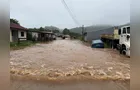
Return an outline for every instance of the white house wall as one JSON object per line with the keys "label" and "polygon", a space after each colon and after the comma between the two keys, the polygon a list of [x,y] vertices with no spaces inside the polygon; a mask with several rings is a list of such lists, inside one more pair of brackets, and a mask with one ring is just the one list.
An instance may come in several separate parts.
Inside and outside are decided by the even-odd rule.
{"label": "white house wall", "polygon": [[[18,38],[20,38],[20,40],[28,40],[27,39],[27,32],[25,31],[18,31]],[[21,36],[21,32],[24,32],[24,36]],[[22,39],[22,38],[23,38],[24,39]]]}
{"label": "white house wall", "polygon": [[12,39],[12,31],[10,29],[10,42],[14,41]]}
{"label": "white house wall", "polygon": [[38,33],[36,32],[32,32],[32,37],[34,37],[38,38]]}

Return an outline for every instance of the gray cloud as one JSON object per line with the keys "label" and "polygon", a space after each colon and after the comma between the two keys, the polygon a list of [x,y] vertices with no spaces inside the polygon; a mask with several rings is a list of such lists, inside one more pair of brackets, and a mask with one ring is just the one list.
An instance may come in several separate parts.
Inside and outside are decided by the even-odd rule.
{"label": "gray cloud", "polygon": [[[56,26],[60,28],[66,28],[64,27],[70,28],[79,26],[77,25],[76,25],[64,7],[61,1],[62,0],[11,0],[10,5],[10,17],[13,18],[18,19],[21,24],[22,25],[26,27],[32,27],[49,26],[51,25]],[[112,25],[123,24],[129,22],[130,22],[130,0],[65,0],[67,4],[75,16],[78,21],[79,21],[80,25],[84,25],[83,24],[86,26],[88,25],[101,24],[114,24]]]}

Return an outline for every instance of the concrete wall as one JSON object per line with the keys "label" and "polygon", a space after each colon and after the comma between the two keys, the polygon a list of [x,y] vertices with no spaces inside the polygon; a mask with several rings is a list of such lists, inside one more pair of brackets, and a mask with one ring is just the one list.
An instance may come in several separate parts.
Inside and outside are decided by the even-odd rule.
{"label": "concrete wall", "polygon": [[[21,38],[20,40],[27,40],[27,32],[26,31],[14,30],[14,32],[12,32],[12,30],[10,30],[10,42],[17,42],[18,41],[18,38]],[[24,36],[21,36],[21,32],[23,32],[24,33]],[[13,33],[13,36],[12,36],[12,33]],[[22,39],[23,38],[23,39]]]}
{"label": "concrete wall", "polygon": [[32,37],[34,37],[38,38],[38,33],[36,32],[32,32]]}
{"label": "concrete wall", "polygon": [[38,32],[31,32],[32,37],[36,42],[38,40],[39,34]]}
{"label": "concrete wall", "polygon": [[104,34],[114,34],[114,28],[112,28],[114,27],[102,30],[95,31],[91,32],[87,32],[87,36],[86,37],[87,41],[91,41],[96,39],[100,39],[101,35]]}
{"label": "concrete wall", "polygon": [[[21,38],[20,40],[27,40],[27,32],[26,31],[20,31],[20,30],[18,30],[18,38]],[[24,33],[24,36],[21,36],[21,32],[23,32]],[[22,39],[23,38],[23,39]],[[25,39],[26,38],[26,39]]]}
{"label": "concrete wall", "polygon": [[16,30],[10,30],[10,42],[17,42],[18,40],[18,31]]}
{"label": "concrete wall", "polygon": [[13,42],[12,37],[12,33],[10,28],[10,42]]}

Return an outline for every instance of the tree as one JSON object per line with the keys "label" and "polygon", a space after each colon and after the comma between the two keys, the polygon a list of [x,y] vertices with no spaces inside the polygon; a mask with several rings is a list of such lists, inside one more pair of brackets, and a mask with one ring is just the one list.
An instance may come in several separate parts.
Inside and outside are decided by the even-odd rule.
{"label": "tree", "polygon": [[53,33],[59,33],[61,31],[57,30],[53,30]]}
{"label": "tree", "polygon": [[44,31],[44,28],[42,27],[39,28],[40,31]]}
{"label": "tree", "polygon": [[45,29],[47,31],[51,31],[55,33],[59,33],[59,28],[58,28],[54,26],[45,26],[44,30]]}
{"label": "tree", "polygon": [[20,25],[19,21],[15,19],[10,19],[10,23],[14,23]]}
{"label": "tree", "polygon": [[69,33],[70,37],[77,39],[75,38],[80,38],[82,36],[78,33],[71,32]]}
{"label": "tree", "polygon": [[69,35],[70,33],[70,32],[66,27],[63,31],[64,36],[65,35]]}

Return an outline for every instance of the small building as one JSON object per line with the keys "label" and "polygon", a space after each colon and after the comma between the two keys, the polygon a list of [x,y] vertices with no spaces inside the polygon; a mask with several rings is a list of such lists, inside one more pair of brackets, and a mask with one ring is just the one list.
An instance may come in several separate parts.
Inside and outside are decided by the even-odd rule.
{"label": "small building", "polygon": [[49,41],[53,40],[53,36],[55,34],[53,32],[43,31],[39,31],[38,34],[39,32],[38,36],[38,40],[41,41]]}
{"label": "small building", "polygon": [[10,42],[16,42],[20,41],[27,40],[27,29],[19,25],[14,23],[10,23]]}
{"label": "small building", "polygon": [[32,39],[35,41],[50,41],[55,39],[55,34],[53,32],[43,31],[29,31],[30,34],[31,32]]}
{"label": "small building", "polygon": [[29,31],[28,33],[32,34],[31,35],[32,40],[37,41],[38,41],[39,33],[38,31]]}

